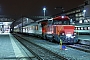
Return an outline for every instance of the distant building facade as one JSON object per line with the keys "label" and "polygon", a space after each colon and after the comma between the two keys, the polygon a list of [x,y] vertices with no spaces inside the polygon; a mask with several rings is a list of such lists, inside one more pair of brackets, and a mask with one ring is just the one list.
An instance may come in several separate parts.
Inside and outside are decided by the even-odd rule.
{"label": "distant building facade", "polygon": [[71,23],[76,23],[74,24],[79,23],[90,23],[90,0],[86,0],[85,3],[77,7],[64,12],[57,14],[55,15],[66,15],[70,17],[71,21]]}

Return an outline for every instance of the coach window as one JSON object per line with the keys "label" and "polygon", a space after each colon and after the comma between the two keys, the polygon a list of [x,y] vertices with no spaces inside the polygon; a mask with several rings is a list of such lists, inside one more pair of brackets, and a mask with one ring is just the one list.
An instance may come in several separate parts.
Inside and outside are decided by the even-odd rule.
{"label": "coach window", "polygon": [[36,24],[35,30],[38,30],[38,26]]}
{"label": "coach window", "polygon": [[81,27],[81,30],[83,30],[83,27]]}
{"label": "coach window", "polygon": [[87,30],[87,27],[84,27],[85,30]]}
{"label": "coach window", "polygon": [[34,26],[30,26],[32,27],[32,30],[34,30]]}
{"label": "coach window", "polygon": [[78,27],[76,27],[76,30],[78,30]]}
{"label": "coach window", "polygon": [[78,30],[80,30],[80,27],[78,27]]}

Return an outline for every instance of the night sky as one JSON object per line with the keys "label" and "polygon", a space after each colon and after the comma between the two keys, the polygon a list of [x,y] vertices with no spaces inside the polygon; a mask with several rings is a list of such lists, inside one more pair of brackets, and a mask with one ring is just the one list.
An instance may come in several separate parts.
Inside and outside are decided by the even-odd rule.
{"label": "night sky", "polygon": [[56,7],[62,7],[66,10],[68,10],[76,7],[84,3],[85,0],[0,0],[0,14],[3,15],[14,15],[18,16],[22,15],[27,16],[28,15],[32,16],[43,15],[43,9],[42,11],[43,7],[46,7],[47,8],[46,15],[51,15],[61,12],[61,10],[59,9],[53,9]]}

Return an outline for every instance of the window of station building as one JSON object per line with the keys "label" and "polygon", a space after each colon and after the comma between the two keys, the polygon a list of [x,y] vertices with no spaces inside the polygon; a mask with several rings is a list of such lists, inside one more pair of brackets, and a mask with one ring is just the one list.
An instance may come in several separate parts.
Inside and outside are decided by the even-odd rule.
{"label": "window of station building", "polygon": [[82,16],[82,13],[79,13],[79,16]]}
{"label": "window of station building", "polygon": [[84,18],[85,17],[80,17],[79,20],[83,20]]}
{"label": "window of station building", "polygon": [[82,16],[81,18],[80,16],[79,20],[83,20]]}
{"label": "window of station building", "polygon": [[76,20],[79,20],[79,18],[76,18]]}
{"label": "window of station building", "polygon": [[66,15],[71,14],[75,13],[75,11],[72,11],[65,14],[68,14]]}
{"label": "window of station building", "polygon": [[72,12],[69,12],[70,15]]}
{"label": "window of station building", "polygon": [[75,11],[71,12],[74,13],[75,13]]}
{"label": "window of station building", "polygon": [[74,15],[77,17],[80,15],[76,14]]}
{"label": "window of station building", "polygon": [[88,20],[84,20],[84,23],[88,23]]}
{"label": "window of station building", "polygon": [[67,13],[65,14],[68,15],[71,13],[69,12]]}
{"label": "window of station building", "polygon": [[69,12],[65,14],[67,14],[68,15],[73,13],[71,12]]}
{"label": "window of station building", "polygon": [[86,15],[82,13],[83,18],[84,16]]}
{"label": "window of station building", "polygon": [[76,10],[76,12],[80,12],[80,10]]}
{"label": "window of station building", "polygon": [[83,20],[79,20],[79,23],[83,23]]}
{"label": "window of station building", "polygon": [[90,19],[87,19],[89,23],[90,23]]}

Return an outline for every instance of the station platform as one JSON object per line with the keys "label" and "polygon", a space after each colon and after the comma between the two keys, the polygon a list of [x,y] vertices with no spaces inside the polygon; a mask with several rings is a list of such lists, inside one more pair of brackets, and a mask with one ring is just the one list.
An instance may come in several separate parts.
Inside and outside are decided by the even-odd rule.
{"label": "station platform", "polygon": [[23,46],[17,41],[18,40],[14,38],[13,35],[12,35],[8,33],[4,33],[0,34],[0,60],[29,60],[29,57],[33,57],[33,55]]}
{"label": "station platform", "polygon": [[[31,60],[28,58],[32,57],[36,57],[34,56],[33,55],[33,54],[28,51],[24,46],[21,46],[23,45],[19,43],[16,38],[13,37],[13,35],[8,33],[9,34],[0,34],[0,60]],[[47,49],[52,51],[53,52],[58,53],[56,54],[61,55],[65,57],[66,58],[68,58],[68,60],[72,59],[73,60],[90,60],[90,53],[85,52],[77,50],[72,48],[66,47],[66,50],[60,50],[60,45],[58,44],[53,43],[43,40],[39,40],[35,39],[34,41],[34,39],[27,36],[28,37],[24,37],[24,36],[22,37],[34,43],[36,43],[36,44],[41,46]],[[89,36],[85,37],[87,36],[82,36],[80,37],[79,35],[79,40],[80,38],[84,40],[81,40],[83,41],[86,40],[84,41],[89,41],[89,37],[88,39]]]}

